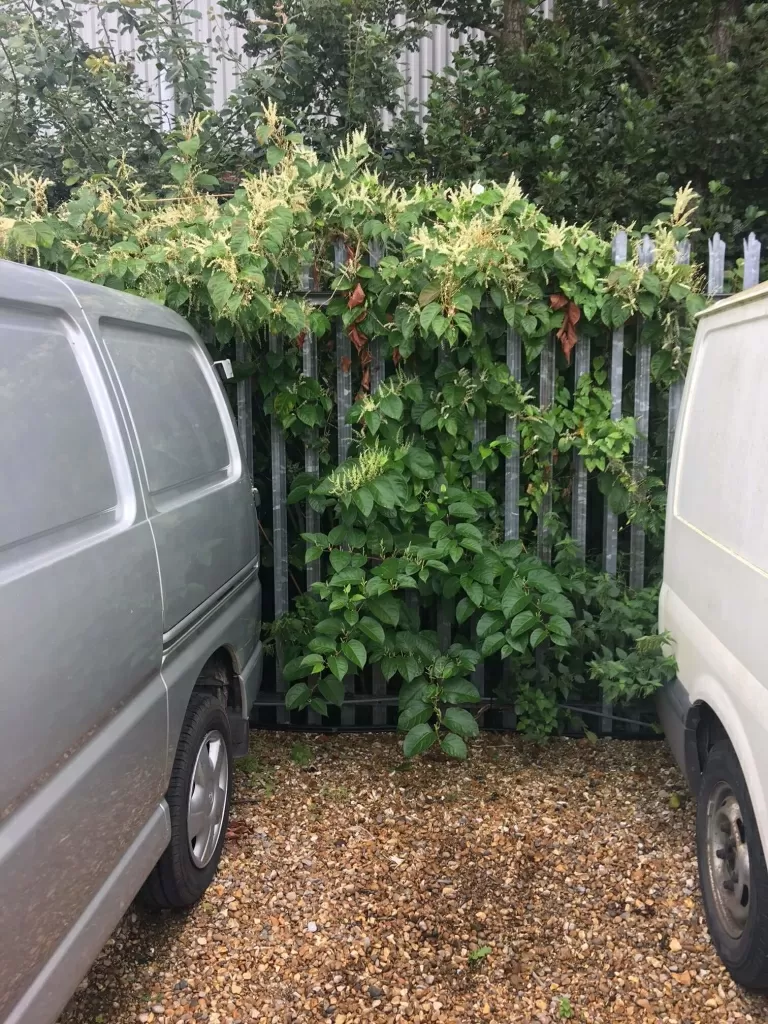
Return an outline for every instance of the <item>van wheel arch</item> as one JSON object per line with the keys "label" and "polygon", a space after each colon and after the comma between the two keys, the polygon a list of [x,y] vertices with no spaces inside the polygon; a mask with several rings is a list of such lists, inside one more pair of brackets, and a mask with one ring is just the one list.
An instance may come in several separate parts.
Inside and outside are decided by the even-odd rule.
{"label": "van wheel arch", "polygon": [[228,715],[232,737],[232,743],[235,757],[245,756],[248,752],[248,719],[243,713],[242,685],[237,668],[237,659],[229,647],[222,646],[213,653],[205,663],[198,676],[190,698],[201,691],[213,694],[221,703]]}
{"label": "van wheel arch", "polygon": [[698,702],[691,707],[686,717],[685,726],[685,760],[686,774],[693,789],[697,791],[706,764],[711,750],[720,740],[729,738],[721,720],[713,709],[705,702]]}

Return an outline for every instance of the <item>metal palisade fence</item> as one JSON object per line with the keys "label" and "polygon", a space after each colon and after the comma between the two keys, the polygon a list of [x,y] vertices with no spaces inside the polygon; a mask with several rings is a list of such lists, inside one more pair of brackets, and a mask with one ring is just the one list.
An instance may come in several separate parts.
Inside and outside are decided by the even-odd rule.
{"label": "metal palisade fence", "polygon": [[[630,321],[607,337],[607,385],[611,398],[611,419],[632,415],[637,423],[631,464],[638,480],[648,472],[653,421],[663,424],[664,437],[654,436],[655,457],[668,473],[684,382],[678,380],[662,393],[652,383],[650,342],[642,340],[638,321]],[[647,582],[646,532],[635,522],[628,527],[595,488],[582,458],[575,454],[571,470],[570,533],[582,557],[599,563],[608,576],[624,572],[631,586],[638,589]],[[288,507],[289,471],[285,434],[277,416],[270,417],[270,447],[272,580],[264,571],[265,587],[272,585],[272,595],[265,594],[265,604],[277,618],[289,611],[290,589],[289,541],[295,545],[299,536],[289,537]],[[379,666],[373,663],[358,675],[345,680],[346,699],[335,726],[345,729],[394,727],[397,719],[397,678],[388,684]],[[354,399],[350,338],[339,316],[331,333],[335,375],[335,462],[340,465],[348,457],[353,440],[352,426],[346,421]],[[284,653],[277,641],[272,668],[268,671],[252,717],[255,723],[320,727],[321,719],[314,710],[289,714],[282,698],[288,687],[283,679]],[[506,417],[505,436],[515,442],[503,466],[504,540],[519,539],[521,531],[521,500],[525,480],[518,448],[519,434],[514,415]],[[489,709],[482,718],[486,726],[513,729],[516,721],[512,709],[498,702],[494,691],[506,669],[480,664],[473,677]],[[540,407],[553,403],[558,374],[556,337],[552,334],[533,367]],[[237,417],[247,461],[253,467],[253,395],[249,377],[237,383]],[[708,243],[707,295],[714,300],[723,295],[726,275],[726,245],[717,233]],[[743,273],[729,275],[746,289],[759,283],[761,246],[753,233],[743,242]],[[553,560],[552,540],[547,522],[552,500],[550,490],[537,514],[536,551],[544,563]],[[511,376],[523,382],[525,370],[524,346],[515,330],[506,328],[506,362]],[[434,624],[442,647],[450,644],[456,622],[454,600],[441,601]],[[574,349],[573,386],[594,365],[590,338],[582,334]],[[370,382],[373,393],[381,386],[387,372],[381,344],[375,337],[370,343]],[[305,337],[302,350],[303,375],[318,380],[318,340],[310,334]],[[583,709],[596,717],[600,733],[612,734],[615,720],[610,704]],[[316,476],[321,469],[317,446],[311,441],[304,446],[303,470]],[[628,259],[628,235],[620,230],[613,239],[613,263],[619,265]],[[315,533],[320,529],[319,514],[306,502],[300,532]],[[321,562],[311,560],[302,569],[306,589],[321,578]],[[653,243],[647,235],[638,244],[638,262],[647,265],[654,261]],[[312,272],[308,269],[304,283],[309,300],[322,308],[331,296],[312,291]],[[478,419],[473,427],[476,444],[486,439],[487,421]],[[484,470],[472,474],[472,489],[485,489],[488,482]],[[346,259],[344,244],[337,245],[333,258],[337,269]],[[269,351],[279,353],[284,339],[274,335],[269,338]],[[678,261],[690,261],[690,243],[679,245]],[[418,602],[418,594],[408,590],[406,600]],[[595,543],[594,519],[602,526]],[[246,353],[238,349],[237,360],[246,361]]]}

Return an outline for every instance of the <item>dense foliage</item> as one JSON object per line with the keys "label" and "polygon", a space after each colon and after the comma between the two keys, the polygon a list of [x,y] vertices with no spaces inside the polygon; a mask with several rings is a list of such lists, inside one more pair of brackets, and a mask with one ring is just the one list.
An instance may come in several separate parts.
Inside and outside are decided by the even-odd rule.
{"label": "dense foliage", "polygon": [[[94,5],[90,0],[7,0],[0,8],[0,170],[22,169],[51,180],[60,199],[68,187],[92,174],[109,173],[114,160],[123,157],[156,187],[165,181],[159,163],[174,116],[208,114],[199,124],[211,173],[232,179],[266,161],[266,150],[256,134],[263,104],[274,101],[309,142],[326,155],[354,129],[366,126],[372,144],[385,145],[381,111],[395,112],[403,79],[398,62],[402,53],[417,44],[429,4],[422,0],[220,0],[209,12],[210,38],[200,31],[200,10],[179,0],[108,0]],[[233,88],[222,110],[213,109],[213,84],[222,67]],[[83,42],[85,18],[97,19],[100,44],[92,49]],[[139,77],[136,61],[146,61],[148,83]],[[125,46],[128,32],[134,45]]]}
{"label": "dense foliage", "polygon": [[[0,170],[23,169],[52,180],[59,198],[85,176],[110,172],[111,162],[124,156],[154,188],[166,181],[160,163],[173,112],[182,116],[208,112],[201,130],[207,172],[228,186],[267,161],[267,149],[256,135],[262,104],[273,101],[320,154],[327,157],[351,130],[364,127],[384,175],[407,186],[424,177],[440,181],[503,180],[517,173],[524,190],[551,218],[591,224],[604,233],[615,223],[649,223],[663,200],[690,181],[701,196],[699,222],[705,236],[719,230],[731,242],[747,231],[766,229],[766,140],[768,130],[768,1],[698,0],[682,5],[662,0],[557,0],[553,21],[529,15],[534,3],[508,0],[220,0],[206,41],[193,7],[178,0],[109,0],[94,6],[85,0],[7,0],[0,10]],[[397,111],[403,82],[402,57],[434,18],[447,22],[453,33],[469,26],[483,31],[433,83],[423,132],[410,110],[401,111],[385,131],[380,115]],[[104,45],[90,51],[79,35],[84,17],[94,8]],[[234,86],[223,110],[213,110],[213,82],[221,64]],[[117,49],[118,39],[129,30],[136,44],[133,56]],[[137,77],[134,60],[148,60],[150,89]],[[232,49],[233,27],[240,32],[241,45]]]}
{"label": "dense foliage", "polygon": [[699,0],[681,5],[662,0],[556,0],[554,21],[529,17],[523,35],[505,39],[500,26],[501,11],[516,0],[498,6],[454,0],[446,6],[453,23],[490,27],[485,39],[466,48],[452,69],[432,83],[423,148],[409,163],[447,180],[463,180],[468,176],[502,177],[515,168],[527,193],[552,216],[592,223],[601,231],[615,222],[645,224],[662,199],[690,180],[701,195],[700,222],[706,233],[724,232],[730,237],[766,227],[766,165],[764,139],[768,133],[768,4],[723,0]]}
{"label": "dense foliage", "polygon": [[[653,375],[661,391],[684,370],[692,339],[692,317],[702,305],[696,268],[678,262],[678,245],[689,236],[694,196],[685,190],[654,224],[655,263],[641,266],[634,243],[627,263],[613,267],[609,242],[588,228],[553,222],[526,198],[514,176],[504,185],[393,189],[367,168],[371,149],[359,134],[324,163],[268,109],[255,131],[274,168],[243,179],[231,198],[222,201],[206,192],[208,159],[195,117],[189,120],[162,157],[165,197],[155,196],[125,162],[79,186],[69,201],[50,211],[45,182],[18,173],[3,191],[0,248],[4,255],[158,299],[213,333],[219,347],[243,339],[252,355],[237,371],[255,374],[264,409],[286,428],[296,530],[307,502],[321,514],[321,532],[294,538],[294,556],[321,561],[325,577],[306,595],[297,580],[294,609],[275,629],[288,649],[289,706],[320,711],[342,701],[344,676],[372,664],[400,683],[401,721],[409,754],[439,742],[446,754],[461,757],[477,722],[462,706],[480,698],[469,676],[481,658],[499,677],[525,731],[541,736],[564,724],[563,703],[599,684],[611,700],[650,694],[674,668],[655,632],[655,592],[634,592],[582,563],[568,534],[571,455],[578,453],[614,508],[659,535],[664,494],[629,462],[635,426],[631,417],[611,420],[604,362],[612,328],[635,322],[654,350]],[[355,429],[351,459],[335,467],[332,344],[323,354],[318,382],[301,375],[301,350],[309,334],[327,336],[331,317],[340,317],[357,350],[353,373],[360,390],[349,417]],[[569,303],[580,311],[579,336],[592,339],[593,367],[577,384],[562,352],[553,404],[541,408],[530,389],[543,347],[563,322]],[[501,507],[507,415],[518,418],[523,476],[520,540],[505,542]],[[366,389],[366,354],[373,339],[383,346],[391,372],[375,394]],[[552,500],[547,525],[557,549],[552,567],[535,557],[535,533],[546,495]],[[521,335],[526,360],[522,380],[512,378],[503,359],[508,328]],[[456,629],[451,646],[440,650],[435,629],[437,608],[453,601]],[[321,478],[309,479],[300,470],[304,443],[318,446]],[[324,310],[304,297],[304,268],[331,296]],[[267,333],[282,335],[282,351],[265,353]],[[486,419],[488,441],[475,441],[474,419]],[[335,267],[330,253],[341,244],[346,258]],[[486,475],[485,491],[471,484],[479,470]],[[626,331],[630,353],[637,332]]]}

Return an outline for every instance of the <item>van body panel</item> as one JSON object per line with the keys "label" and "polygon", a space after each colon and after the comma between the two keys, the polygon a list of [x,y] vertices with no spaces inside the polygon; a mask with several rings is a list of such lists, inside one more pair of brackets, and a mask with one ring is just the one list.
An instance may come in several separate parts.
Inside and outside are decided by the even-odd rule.
{"label": "van body panel", "polygon": [[162,605],[153,536],[121,438],[120,426],[80,309],[58,279],[24,268],[4,269],[0,291],[0,428],[4,499],[0,506],[0,646],[2,650],[3,714],[0,718],[0,817],[0,876],[3,892],[13,896],[0,900],[0,933],[15,940],[0,960],[0,1019],[20,999],[154,812],[164,795],[167,754],[167,696],[160,672],[162,653]]}
{"label": "van body panel", "polygon": [[0,965],[0,1021],[52,1023],[170,839],[170,821],[164,796],[188,702],[203,665],[215,650],[227,649],[234,665],[235,710],[247,741],[247,718],[261,680],[259,550],[251,487],[227,398],[203,345],[185,321],[158,304],[54,274],[0,261],[0,631],[3,710],[0,725],[0,934],[5,937]]}
{"label": "van body panel", "polygon": [[677,761],[686,769],[685,727],[696,704],[707,704],[719,718],[737,754],[749,790],[763,846],[768,852],[768,793],[763,782],[768,778],[768,649],[765,644],[765,609],[768,605],[768,535],[764,523],[768,486],[764,454],[768,417],[768,288],[761,286],[711,307],[700,320],[679,417],[668,492],[663,581],[660,603],[660,628],[671,632],[679,678],[659,695],[659,711]]}
{"label": "van body panel", "polygon": [[129,412],[141,457],[149,510],[157,548],[163,592],[165,630],[172,628],[256,556],[255,517],[252,510],[251,485],[242,463],[237,435],[226,408],[226,402],[201,344],[189,330],[170,332],[144,328],[139,324],[102,318],[99,326]]}
{"label": "van body panel", "polygon": [[28,1024],[32,1021],[54,1021],[67,1004],[73,990],[85,975],[113,930],[114,924],[124,912],[170,840],[170,819],[167,805],[164,800],[154,811],[152,816],[93,898],[85,911],[19,1001],[4,1020],[4,1024]]}
{"label": "van body panel", "polygon": [[[165,651],[162,671],[168,694],[169,708],[169,753],[175,751],[189,698],[203,667],[215,651],[225,646],[232,657],[238,674],[246,662],[241,662],[242,653],[251,647],[250,633],[258,623],[261,603],[261,588],[254,570],[238,586],[228,592],[214,610],[195,622],[193,626]],[[256,695],[254,691],[261,679],[251,680],[246,717]],[[222,644],[222,637],[227,637],[227,642]]]}
{"label": "van body panel", "polygon": [[171,629],[257,556],[259,552],[251,479],[243,461],[239,438],[229,403],[206,348],[187,322],[167,308],[119,292],[115,303],[111,292],[87,283],[67,280],[85,311],[110,366],[111,375],[133,437],[157,549],[164,603],[164,632]]}

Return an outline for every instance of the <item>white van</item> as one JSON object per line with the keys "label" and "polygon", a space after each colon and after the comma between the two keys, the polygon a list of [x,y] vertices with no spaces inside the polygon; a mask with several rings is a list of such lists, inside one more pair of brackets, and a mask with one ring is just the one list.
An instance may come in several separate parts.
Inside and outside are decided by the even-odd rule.
{"label": "white van", "polygon": [[678,426],[669,487],[660,627],[673,635],[679,678],[662,692],[658,708],[670,745],[697,798],[697,849],[702,894],[712,941],[735,981],[753,990],[768,988],[768,664],[768,283],[719,302],[701,315]]}

